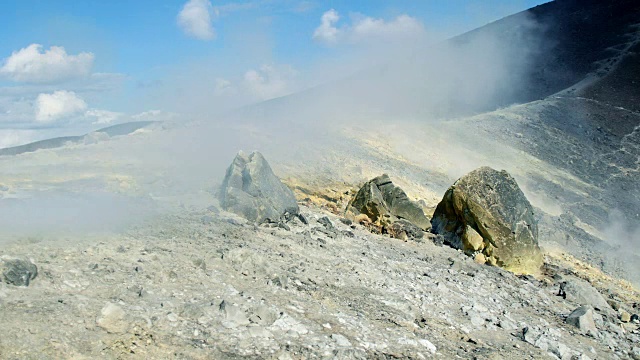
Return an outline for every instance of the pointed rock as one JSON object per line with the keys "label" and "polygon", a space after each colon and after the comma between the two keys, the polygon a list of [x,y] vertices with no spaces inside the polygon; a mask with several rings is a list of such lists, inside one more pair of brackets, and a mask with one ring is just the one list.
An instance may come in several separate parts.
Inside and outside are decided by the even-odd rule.
{"label": "pointed rock", "polygon": [[582,306],[575,309],[566,319],[566,323],[574,326],[580,329],[584,333],[590,333],[593,335],[597,334],[597,330],[596,325],[594,319],[594,312],[592,306]]}
{"label": "pointed rock", "polygon": [[251,221],[261,223],[266,221],[277,222],[291,218],[299,213],[299,208],[293,192],[278,179],[261,153],[254,152],[247,156],[240,151],[228,169],[220,191],[220,203],[223,209],[239,215]]}

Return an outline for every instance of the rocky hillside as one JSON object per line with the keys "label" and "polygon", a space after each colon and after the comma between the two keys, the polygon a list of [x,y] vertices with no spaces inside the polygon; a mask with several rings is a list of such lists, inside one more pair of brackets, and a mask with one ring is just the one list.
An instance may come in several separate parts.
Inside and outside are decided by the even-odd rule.
{"label": "rocky hillside", "polygon": [[[521,43],[532,44],[514,66],[506,88],[494,87],[489,98],[469,99],[463,81],[449,90],[462,96],[436,96],[445,88],[418,87],[429,73],[394,73],[392,66],[334,84],[248,108],[217,123],[172,124],[135,131],[141,123],[59,144],[54,140],[0,159],[0,359],[56,359],[61,358],[156,359],[419,359],[430,358],[521,359],[640,359],[639,279],[640,129],[637,64],[639,7],[637,1],[588,1],[558,0],[496,22],[451,40],[446,48],[466,45],[488,34],[503,34],[500,43],[508,54]],[[404,69],[415,69],[424,59],[411,58]],[[468,74],[478,72],[469,62],[462,61]],[[240,149],[259,152],[234,157]],[[389,88],[401,95],[389,97]]]}

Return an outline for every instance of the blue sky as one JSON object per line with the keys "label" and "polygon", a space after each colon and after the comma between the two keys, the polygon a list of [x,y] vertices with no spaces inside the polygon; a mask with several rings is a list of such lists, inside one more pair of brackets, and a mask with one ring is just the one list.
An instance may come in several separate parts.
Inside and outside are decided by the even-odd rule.
{"label": "blue sky", "polygon": [[544,2],[532,0],[500,0],[478,1],[448,0],[383,1],[379,0],[331,1],[274,0],[231,2],[203,0],[109,0],[7,0],[0,4],[0,75],[0,147],[20,143],[54,134],[73,133],[111,123],[184,112],[208,104],[221,111],[234,107],[283,95],[347,75],[395,50],[436,42]]}

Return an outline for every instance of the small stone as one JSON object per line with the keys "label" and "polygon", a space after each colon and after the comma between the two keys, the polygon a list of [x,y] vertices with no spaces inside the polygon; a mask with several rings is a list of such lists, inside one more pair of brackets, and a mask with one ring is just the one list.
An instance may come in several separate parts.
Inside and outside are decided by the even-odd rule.
{"label": "small stone", "polygon": [[566,284],[564,290],[566,293],[566,299],[580,305],[588,305],[600,310],[611,310],[610,306],[600,292],[589,283],[586,281],[575,277],[571,277],[566,280]]}
{"label": "small stone", "polygon": [[522,340],[532,345],[535,345],[537,341],[541,338],[541,333],[535,329],[527,327],[526,327],[522,329]]}
{"label": "small stone", "polygon": [[176,322],[178,319],[178,315],[177,315],[174,313],[169,313],[167,316],[168,320],[171,322]]}
{"label": "small stone", "polygon": [[631,321],[631,316],[628,312],[624,310],[620,310],[619,315],[621,321],[625,323],[627,323]]}
{"label": "small stone", "polygon": [[611,307],[612,309],[616,311],[620,310],[620,305],[617,301],[609,299],[607,302]]}
{"label": "small stone", "polygon": [[567,318],[565,322],[576,327],[580,329],[584,333],[590,333],[590,332],[594,335],[598,332],[594,320],[594,314],[592,306],[582,306],[575,309]]}
{"label": "small stone", "polygon": [[484,249],[484,240],[480,234],[471,227],[467,225],[465,228],[465,231],[462,237],[463,246],[464,250],[468,250],[473,252],[478,251]]}
{"label": "small stone", "polygon": [[437,351],[437,349],[435,345],[428,340],[424,339],[419,339],[418,342],[427,348],[431,353],[435,354]]}
{"label": "small stone", "polygon": [[497,266],[497,260],[494,256],[490,256],[490,257],[486,259],[488,260],[485,262],[489,265],[493,266]]}
{"label": "small stone", "polygon": [[569,358],[572,354],[572,350],[564,344],[557,341],[553,340],[549,341],[549,347],[548,349],[550,353],[556,356],[561,359]]}
{"label": "small stone", "polygon": [[334,226],[330,219],[326,216],[324,216],[319,219],[318,218],[318,223],[319,223],[328,229],[334,229]]}
{"label": "small stone", "polygon": [[346,347],[350,347],[351,345],[350,341],[344,336],[340,334],[332,334],[331,337],[337,344],[339,346]]}
{"label": "small stone", "polygon": [[225,318],[222,324],[224,327],[231,328],[235,328],[241,326],[245,326],[251,324],[246,314],[239,306],[233,305],[224,301],[220,304],[219,309],[224,312]]}
{"label": "small stone", "polygon": [[484,265],[487,261],[487,260],[484,254],[480,253],[479,253],[475,256],[474,261],[477,263],[481,265]]}
{"label": "small stone", "polygon": [[506,330],[515,330],[517,327],[517,325],[513,322],[507,319],[501,319],[498,325],[502,328]]}
{"label": "small stone", "polygon": [[279,222],[278,225],[278,227],[284,230],[289,231],[291,230],[289,226],[285,223],[283,222]]}
{"label": "small stone", "polygon": [[105,330],[109,333],[115,333],[117,334],[127,332],[129,325],[125,311],[121,307],[113,303],[109,303],[103,307],[100,314],[96,320],[97,325]]}
{"label": "small stone", "polygon": [[297,215],[297,217],[304,225],[308,225],[309,223],[307,219],[304,215],[300,213],[300,214]]}
{"label": "small stone", "polygon": [[346,237],[353,238],[355,237],[355,235],[352,231],[344,230],[343,232],[342,230],[342,235]]}

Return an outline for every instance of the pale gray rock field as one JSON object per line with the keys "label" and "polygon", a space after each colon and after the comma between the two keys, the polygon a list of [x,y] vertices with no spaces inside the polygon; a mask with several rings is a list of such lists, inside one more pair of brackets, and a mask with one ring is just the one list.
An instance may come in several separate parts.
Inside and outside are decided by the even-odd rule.
{"label": "pale gray rock field", "polygon": [[[621,322],[621,313],[637,314],[638,294],[630,284],[617,279],[618,268],[603,274],[598,258],[616,259],[595,245],[572,252],[549,234],[576,231],[574,226],[556,220],[564,205],[540,200],[544,192],[525,191],[541,216],[540,239],[548,265],[538,277],[520,277],[496,267],[481,265],[457,250],[441,245],[432,234],[419,241],[403,241],[373,234],[361,225],[348,226],[339,220],[351,194],[365,181],[385,172],[414,199],[433,209],[452,181],[477,164],[504,165],[515,159],[514,166],[503,166],[525,185],[530,173],[544,172],[549,179],[570,177],[546,164],[522,162],[526,155],[514,150],[504,150],[500,162],[488,155],[459,146],[440,147],[446,137],[431,135],[431,142],[380,140],[379,133],[389,133],[386,127],[351,128],[321,136],[316,143],[290,141],[285,148],[268,130],[242,140],[262,150],[275,172],[294,190],[309,225],[296,220],[288,223],[289,230],[256,225],[219,208],[216,191],[237,149],[214,142],[208,147],[169,151],[186,138],[196,145],[211,136],[190,126],[157,129],[87,145],[76,145],[0,159],[3,175],[3,226],[1,255],[29,259],[38,266],[38,274],[26,288],[0,282],[1,357],[9,359],[105,358],[160,359],[314,359],[466,358],[489,359],[579,359],[638,358],[638,321]],[[590,317],[567,324],[564,319],[581,305],[592,306]],[[467,165],[454,160],[467,154],[473,156]],[[318,221],[327,215],[335,230]],[[405,135],[419,138],[428,128]],[[557,294],[565,281],[566,298]],[[175,161],[187,155],[192,161]],[[234,135],[245,129],[228,130]]]}

